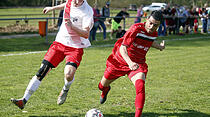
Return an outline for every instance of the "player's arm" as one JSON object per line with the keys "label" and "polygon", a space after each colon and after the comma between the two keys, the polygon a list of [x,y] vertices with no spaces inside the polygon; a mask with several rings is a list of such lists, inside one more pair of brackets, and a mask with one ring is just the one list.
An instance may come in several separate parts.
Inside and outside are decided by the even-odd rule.
{"label": "player's arm", "polygon": [[64,3],[59,5],[51,7],[46,7],[43,9],[43,13],[46,14],[51,11],[54,10],[60,10],[64,9],[64,8],[66,4],[67,3]]}
{"label": "player's arm", "polygon": [[129,66],[129,67],[131,70],[135,70],[138,69],[139,65],[131,60],[129,56],[128,57],[127,47],[125,45],[121,45],[120,49],[120,53],[123,58]]}
{"label": "player's arm", "polygon": [[71,30],[73,30],[80,36],[86,39],[88,39],[89,35],[90,29],[89,27],[85,27],[84,29],[77,27],[74,25],[72,23],[70,19],[64,19],[67,26],[68,25],[69,26]]}
{"label": "player's arm", "polygon": [[155,41],[153,42],[151,47],[155,48],[161,51],[164,49],[165,49],[165,41],[163,40],[160,44]]}

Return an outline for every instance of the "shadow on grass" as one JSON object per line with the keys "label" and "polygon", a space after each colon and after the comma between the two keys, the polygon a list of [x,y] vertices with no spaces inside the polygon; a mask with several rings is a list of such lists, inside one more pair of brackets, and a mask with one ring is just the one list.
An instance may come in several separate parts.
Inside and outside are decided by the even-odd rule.
{"label": "shadow on grass", "polygon": [[69,116],[52,116],[49,115],[45,116],[28,116],[31,117],[84,117],[84,115],[75,115],[71,116],[73,115]]}
{"label": "shadow on grass", "polygon": [[[28,116],[31,117],[70,117],[68,116]],[[74,117],[79,117],[77,116],[71,116]]]}
{"label": "shadow on grass", "polygon": [[[160,117],[158,116],[165,117],[209,117],[210,115],[208,114],[207,114],[193,110],[185,109],[174,109],[176,110],[169,109],[165,109],[163,110],[170,111],[181,111],[181,112],[165,113],[160,113],[146,112],[142,114],[142,117]],[[131,113],[121,112],[118,114],[104,114],[104,117],[134,117],[135,115],[135,113]],[[78,114],[74,114],[76,115],[71,116],[73,115],[69,116],[49,116],[51,115],[43,116],[28,116],[31,117],[84,117],[84,115]]]}
{"label": "shadow on grass", "polygon": [[[193,110],[183,109],[178,109],[173,111],[181,111],[181,112],[165,113],[160,113],[146,112],[141,115],[144,117],[160,117],[158,116],[165,117],[209,117],[210,115],[208,114],[207,114]],[[135,113],[130,113],[120,112],[120,114],[104,114],[104,117],[134,117],[135,115]],[[172,111],[173,110],[167,109],[164,110],[168,111]]]}

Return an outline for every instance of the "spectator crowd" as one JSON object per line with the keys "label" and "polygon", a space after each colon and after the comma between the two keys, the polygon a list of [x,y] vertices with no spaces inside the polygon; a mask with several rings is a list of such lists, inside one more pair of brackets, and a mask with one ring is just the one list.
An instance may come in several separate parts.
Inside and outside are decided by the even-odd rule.
{"label": "spectator crowd", "polygon": [[[161,11],[164,17],[164,20],[162,20],[160,25],[158,29],[158,35],[160,36],[164,36],[173,34],[180,35],[196,33],[202,32],[200,33],[210,33],[210,9],[207,9],[208,5],[209,4],[204,4],[204,6],[199,8],[200,7],[193,7],[174,5],[172,6],[169,2],[166,7],[161,7]],[[127,8],[122,8],[121,11],[116,14],[115,17],[110,17],[110,2],[106,2],[104,7],[103,6],[100,11],[97,5],[93,5],[94,19],[94,25],[90,33],[89,40],[93,41],[97,40],[96,35],[97,30],[104,33],[103,34],[103,40],[107,40],[107,26],[105,22],[108,22],[111,26],[111,31],[110,36],[109,34],[110,39],[122,37],[125,33],[126,32],[122,27],[120,23],[123,20],[131,15],[127,12]],[[143,5],[142,5],[137,9],[137,13],[136,16],[134,20],[134,23],[138,23],[143,22],[141,18],[146,17],[146,16],[148,12],[143,11]],[[202,26],[200,31],[198,30],[200,25],[201,26]]]}
{"label": "spectator crowd", "polygon": [[[201,8],[197,7],[191,7],[174,5],[172,8],[169,3],[166,8],[161,8],[161,11],[164,16],[165,19],[162,21],[158,31],[159,36],[164,36],[169,34],[169,35],[173,33],[173,34],[183,34],[194,33],[198,33],[199,19],[201,20],[202,26],[201,33],[208,33],[208,29],[210,21],[208,21],[210,17],[210,10],[207,10],[207,4],[203,5],[205,6]],[[180,30],[182,26],[182,33]]]}

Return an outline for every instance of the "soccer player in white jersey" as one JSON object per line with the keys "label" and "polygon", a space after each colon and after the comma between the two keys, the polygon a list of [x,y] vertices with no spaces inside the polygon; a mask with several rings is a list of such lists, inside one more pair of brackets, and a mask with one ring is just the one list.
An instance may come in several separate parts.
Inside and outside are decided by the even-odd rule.
{"label": "soccer player in white jersey", "polygon": [[83,53],[83,48],[85,48],[91,45],[88,39],[89,35],[89,33],[93,25],[93,13],[92,9],[88,4],[86,0],[67,0],[66,3],[57,6],[51,7],[46,7],[43,9],[43,13],[47,13],[53,10],[58,9],[64,9],[64,15],[63,22],[57,35],[55,40],[45,55],[40,68],[37,73],[30,81],[27,88],[26,88],[24,96],[20,99],[16,99],[12,98],[11,101],[17,106],[21,109],[23,109],[26,103],[34,92],[37,90],[41,82],[41,81],[51,69],[57,67],[58,64],[63,61],[64,57],[66,61],[66,65],[64,69],[64,80],[65,82],[63,87],[58,97],[57,104],[61,105],[65,102],[70,86],[74,80],[74,75],[81,62]]}

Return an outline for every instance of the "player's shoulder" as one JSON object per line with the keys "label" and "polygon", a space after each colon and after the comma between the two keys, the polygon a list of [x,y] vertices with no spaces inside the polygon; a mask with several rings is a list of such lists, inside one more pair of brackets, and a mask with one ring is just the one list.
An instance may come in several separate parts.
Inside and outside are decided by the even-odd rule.
{"label": "player's shoulder", "polygon": [[144,23],[136,23],[134,24],[130,27],[129,31],[134,32],[141,30],[145,29],[144,28]]}
{"label": "player's shoulder", "polygon": [[92,16],[94,14],[92,8],[88,3],[86,0],[84,0],[85,2],[86,7],[85,5],[86,9],[84,10],[86,11],[88,15]]}
{"label": "player's shoulder", "polygon": [[144,23],[136,23],[131,26],[131,27],[135,29],[144,29]]}

